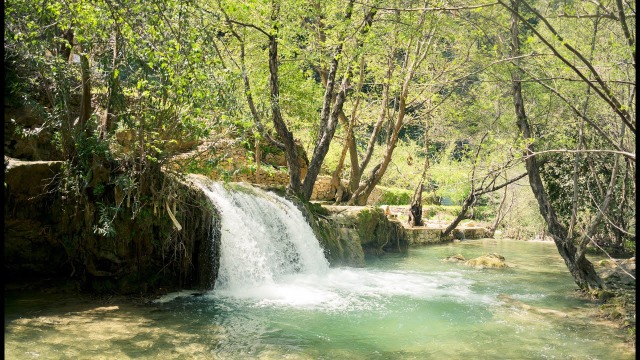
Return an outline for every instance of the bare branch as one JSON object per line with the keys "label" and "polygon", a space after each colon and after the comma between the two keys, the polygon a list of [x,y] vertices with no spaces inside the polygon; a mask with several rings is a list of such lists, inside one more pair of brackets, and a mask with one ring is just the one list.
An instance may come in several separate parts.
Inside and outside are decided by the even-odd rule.
{"label": "bare branch", "polygon": [[629,159],[635,162],[635,154],[633,153],[622,151],[601,149],[593,150],[580,150],[558,149],[552,150],[546,150],[534,152],[530,152],[524,159],[531,157],[548,153],[605,153],[616,154],[624,156]]}
{"label": "bare branch", "polygon": [[630,32],[626,21],[626,17],[624,11],[623,5],[621,0],[615,0],[617,6],[620,24],[623,30],[623,32],[627,41],[632,54],[632,57],[634,68],[636,67],[636,63],[635,59],[636,53],[635,46],[635,42]]}
{"label": "bare branch", "polygon": [[527,172],[525,172],[499,185],[494,185],[494,186],[479,190],[475,192],[476,196],[479,196],[488,193],[496,191],[513,183],[523,178],[527,175]]}
{"label": "bare branch", "polygon": [[[400,8],[388,7],[374,6],[375,8],[380,10],[395,11],[415,12],[422,11],[450,11],[465,10],[482,8],[487,7],[498,5],[498,1],[490,3],[475,5],[455,7],[431,7],[409,8]],[[357,4],[368,5],[368,4],[361,2],[356,1]]]}
{"label": "bare branch", "polygon": [[566,103],[575,114],[586,122],[593,127],[596,131],[602,135],[605,140],[619,151],[623,151],[623,149],[618,146],[618,144],[613,141],[608,134],[603,131],[600,127],[583,113],[583,112],[576,108],[576,106],[564,96],[556,89],[548,85],[537,78],[527,71],[520,67],[519,68],[523,71],[533,78],[532,79],[551,91],[562,100]]}

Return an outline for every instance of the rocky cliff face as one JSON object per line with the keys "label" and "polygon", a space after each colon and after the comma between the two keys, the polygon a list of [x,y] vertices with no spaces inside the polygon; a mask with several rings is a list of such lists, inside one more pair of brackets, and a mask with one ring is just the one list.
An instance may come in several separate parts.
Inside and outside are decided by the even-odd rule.
{"label": "rocky cliff face", "polygon": [[49,188],[55,181],[55,176],[60,173],[62,162],[37,161],[27,162],[9,159],[5,157],[4,204],[4,265],[5,273],[9,275],[9,282],[20,276],[31,276],[39,274],[54,276],[66,272],[65,266],[67,258],[63,244],[57,239],[54,228],[59,221],[54,220],[60,217],[61,200],[51,194]]}
{"label": "rocky cliff face", "polygon": [[[16,281],[26,278],[41,280],[54,277],[69,278],[77,282],[81,288],[99,292],[136,293],[152,291],[162,288],[189,287],[208,289],[213,286],[218,269],[219,231],[215,224],[217,211],[205,201],[200,189],[173,176],[162,175],[165,184],[170,184],[165,197],[160,198],[158,205],[148,204],[134,215],[125,200],[113,215],[111,223],[113,234],[105,234],[98,231],[102,211],[99,202],[91,201],[85,197],[71,196],[59,189],[65,162],[21,161],[5,158],[5,212],[4,269]],[[117,199],[119,191],[117,187],[107,187],[103,199]]]}

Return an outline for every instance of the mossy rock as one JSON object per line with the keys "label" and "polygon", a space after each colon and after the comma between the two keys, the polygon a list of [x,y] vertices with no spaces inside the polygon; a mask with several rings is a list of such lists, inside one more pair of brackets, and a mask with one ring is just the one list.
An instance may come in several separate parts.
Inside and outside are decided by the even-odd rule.
{"label": "mossy rock", "polygon": [[604,259],[597,262],[596,265],[600,267],[610,268],[614,268],[618,265],[617,264],[615,261],[608,259]]}
{"label": "mossy rock", "polygon": [[374,238],[375,231],[378,224],[384,216],[384,212],[378,208],[370,208],[360,211],[357,215],[357,223],[356,227],[358,231],[360,238],[363,242],[367,242]]}
{"label": "mossy rock", "polygon": [[329,211],[320,204],[316,203],[309,202],[308,205],[310,209],[314,214],[323,216],[327,216],[329,215]]}
{"label": "mossy rock", "polygon": [[488,268],[505,268],[510,267],[506,263],[504,257],[500,255],[495,253],[491,253],[466,261],[465,264],[466,265],[481,269]]}

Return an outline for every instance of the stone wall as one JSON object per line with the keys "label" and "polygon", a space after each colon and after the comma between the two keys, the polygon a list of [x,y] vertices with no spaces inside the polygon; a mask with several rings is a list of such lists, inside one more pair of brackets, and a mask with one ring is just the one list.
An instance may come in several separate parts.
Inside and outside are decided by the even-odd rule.
{"label": "stone wall", "polygon": [[451,239],[441,239],[442,229],[430,228],[407,228],[406,230],[408,239],[410,245],[417,245],[436,244],[448,241]]}
{"label": "stone wall", "polygon": [[446,226],[438,227],[418,227],[414,228],[406,226],[405,230],[407,234],[408,241],[410,245],[420,245],[435,244],[452,241],[453,239],[460,240],[479,239],[488,237],[488,230],[483,227],[461,227],[454,229],[449,236],[442,238],[441,235]]}
{"label": "stone wall", "polygon": [[289,175],[287,172],[270,170],[267,171],[263,170],[257,170],[252,173],[240,173],[233,176],[231,181],[236,182],[244,182],[261,186],[267,188],[273,188],[284,189],[289,183]]}

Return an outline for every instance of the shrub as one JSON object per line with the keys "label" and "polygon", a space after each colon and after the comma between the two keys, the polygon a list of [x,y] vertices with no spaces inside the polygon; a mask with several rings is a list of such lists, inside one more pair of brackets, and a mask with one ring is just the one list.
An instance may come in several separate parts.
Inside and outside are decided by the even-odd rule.
{"label": "shrub", "polygon": [[380,197],[375,201],[375,205],[408,205],[410,204],[413,193],[412,191],[404,189],[394,188],[379,187],[382,192]]}

